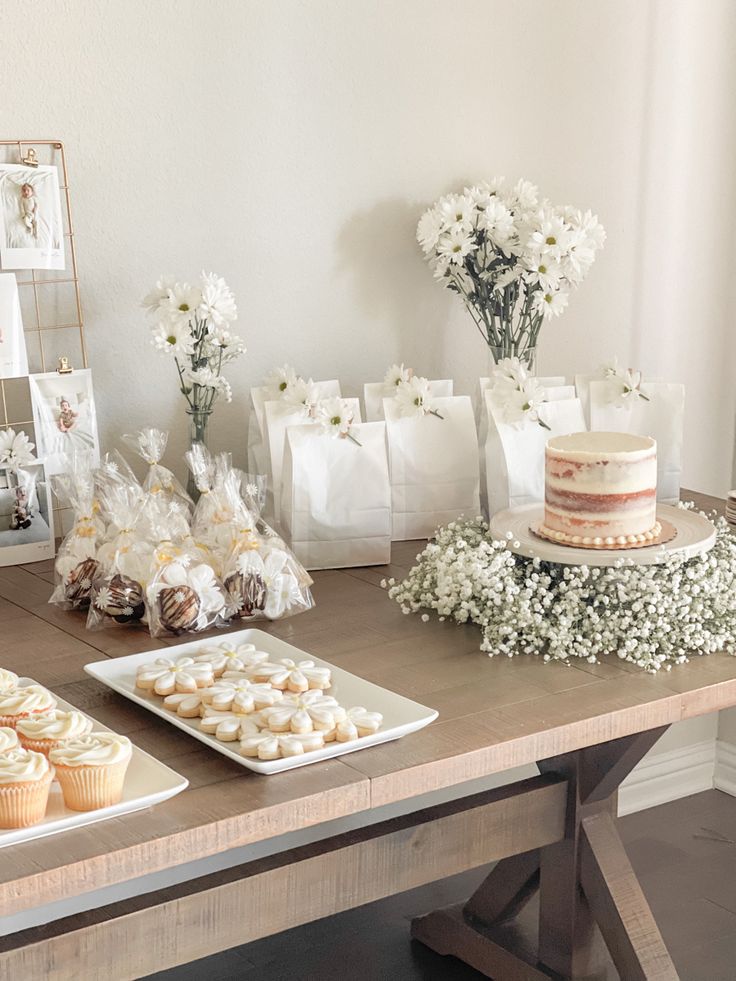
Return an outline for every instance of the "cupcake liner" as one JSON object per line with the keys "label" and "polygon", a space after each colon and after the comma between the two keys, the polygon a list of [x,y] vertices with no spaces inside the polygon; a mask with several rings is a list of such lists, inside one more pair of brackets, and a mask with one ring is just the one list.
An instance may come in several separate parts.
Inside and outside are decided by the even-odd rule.
{"label": "cupcake liner", "polygon": [[118,763],[92,766],[67,766],[56,763],[56,776],[60,785],[66,806],[72,810],[83,811],[91,810],[116,804],[121,800],[125,775],[130,759]]}
{"label": "cupcake liner", "polygon": [[54,771],[50,769],[40,780],[17,783],[9,783],[0,785],[0,828],[24,828],[37,823],[42,820],[45,815],[50,787]]}
{"label": "cupcake liner", "polygon": [[16,730],[20,744],[24,748],[32,751],[41,753],[48,758],[49,752],[53,749],[65,746],[66,740],[61,739],[57,740],[53,739],[34,739],[25,737],[20,731]]}

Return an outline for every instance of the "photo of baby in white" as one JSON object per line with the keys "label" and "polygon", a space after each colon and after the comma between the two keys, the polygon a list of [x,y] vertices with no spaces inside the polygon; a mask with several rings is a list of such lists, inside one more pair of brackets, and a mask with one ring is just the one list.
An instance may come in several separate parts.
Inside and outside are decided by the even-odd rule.
{"label": "photo of baby in white", "polygon": [[20,560],[16,552],[6,552],[5,549],[15,549],[20,546],[52,543],[52,534],[49,516],[49,494],[43,466],[39,464],[32,464],[17,470],[0,468],[0,566]]}
{"label": "photo of baby in white", "polygon": [[31,167],[12,164],[0,164],[0,219],[2,235],[0,242],[0,257],[4,269],[28,269],[33,268],[64,269],[63,232],[61,214],[60,192],[57,168],[48,166]]}
{"label": "photo of baby in white", "polygon": [[95,465],[99,460],[99,449],[91,373],[90,369],[78,369],[67,375],[54,372],[31,375],[29,379],[31,392],[38,456],[44,460],[48,475],[64,472],[67,468],[70,457],[81,452],[89,455]]}

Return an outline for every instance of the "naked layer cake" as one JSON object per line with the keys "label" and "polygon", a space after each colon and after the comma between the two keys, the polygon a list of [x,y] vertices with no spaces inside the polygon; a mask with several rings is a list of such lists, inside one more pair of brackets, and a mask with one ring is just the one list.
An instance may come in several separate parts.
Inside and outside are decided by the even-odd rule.
{"label": "naked layer cake", "polygon": [[656,441],[651,438],[622,433],[582,432],[551,438],[547,443],[545,453],[545,500],[544,523],[538,531],[545,537],[569,545],[631,547],[655,540],[662,530],[656,516],[656,492],[657,476]]}

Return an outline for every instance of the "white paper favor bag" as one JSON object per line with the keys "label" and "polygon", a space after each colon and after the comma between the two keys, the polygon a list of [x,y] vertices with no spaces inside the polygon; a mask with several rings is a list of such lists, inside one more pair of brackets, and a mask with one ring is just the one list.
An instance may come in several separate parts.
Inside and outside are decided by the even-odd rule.
{"label": "white paper favor bag", "polygon": [[385,564],[390,561],[391,541],[391,487],[389,478],[385,422],[351,425],[350,433],[361,445],[348,438],[335,438],[314,426],[288,427],[286,434],[284,457],[281,522],[297,558],[309,569],[318,569]]}
{"label": "white paper favor bag", "polygon": [[467,395],[432,399],[432,405],[443,418],[438,418],[430,413],[405,417],[400,415],[395,399],[384,399],[392,493],[392,540],[410,540],[430,537],[438,527],[461,516],[474,517],[479,513],[479,475],[476,428],[471,400]]}
{"label": "white paper favor bag", "polygon": [[[255,454],[262,460],[264,467],[252,472],[265,473],[269,478],[266,509],[268,515],[278,522],[280,504],[282,464],[286,429],[289,425],[310,424],[314,421],[304,417],[302,412],[283,400],[264,400],[260,395],[260,410],[254,397],[253,404],[256,420],[262,412],[262,449],[256,444]],[[314,382],[319,398],[340,397],[340,383],[336,380]],[[358,414],[360,408],[354,399]],[[266,396],[270,389],[265,389]],[[249,447],[249,464],[251,459]]]}
{"label": "white paper favor bag", "polygon": [[657,445],[657,497],[660,501],[674,504],[679,500],[682,465],[685,390],[683,384],[658,382],[642,382],[641,390],[648,400],[632,395],[617,399],[614,386],[605,380],[590,381],[590,415],[592,431],[625,432],[655,438]]}
{"label": "white paper favor bag", "polygon": [[540,405],[539,416],[549,428],[545,428],[530,419],[515,423],[504,422],[502,412],[492,404],[491,392],[486,392],[486,401],[489,424],[483,453],[485,465],[488,506],[490,516],[506,508],[544,501],[544,463],[546,442],[550,437],[584,431],[586,427],[580,400],[576,398],[550,401]]}
{"label": "white paper favor bag", "polygon": [[[391,387],[384,382],[364,383],[364,392],[365,417],[368,422],[384,420],[383,400],[394,395]],[[449,379],[429,380],[429,393],[433,398],[442,397],[449,397],[453,395],[453,380]]]}

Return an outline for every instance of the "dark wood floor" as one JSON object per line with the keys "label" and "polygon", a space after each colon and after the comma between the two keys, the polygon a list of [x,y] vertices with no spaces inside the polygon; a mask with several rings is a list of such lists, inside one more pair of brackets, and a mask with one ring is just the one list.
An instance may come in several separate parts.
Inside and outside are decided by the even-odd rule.
{"label": "dark wood floor", "polygon": [[[630,856],[683,981],[736,981],[736,798],[713,790],[622,818],[621,828]],[[158,981],[326,981],[475,981],[482,976],[454,960],[440,957],[409,940],[409,924],[412,916],[465,899],[488,870],[481,869],[449,879],[172,970],[150,976]]]}

